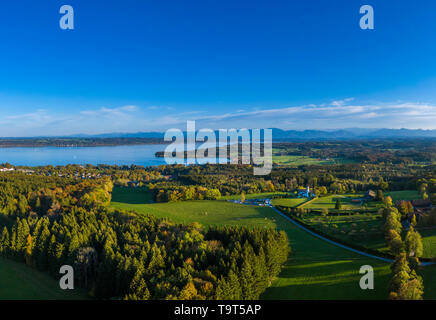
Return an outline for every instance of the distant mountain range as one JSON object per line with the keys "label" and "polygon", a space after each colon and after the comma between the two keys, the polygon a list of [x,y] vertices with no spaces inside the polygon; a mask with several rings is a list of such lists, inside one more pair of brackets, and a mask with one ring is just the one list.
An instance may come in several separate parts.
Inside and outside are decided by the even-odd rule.
{"label": "distant mountain range", "polygon": [[[316,140],[342,140],[365,139],[392,139],[396,138],[400,139],[415,138],[436,138],[436,130],[410,129],[374,129],[356,128],[333,130],[306,130],[302,131],[292,130],[284,130],[276,128],[272,128],[273,138],[274,141],[290,141],[295,140],[299,141]],[[94,135],[87,135],[85,134],[75,135],[72,137],[85,138],[163,138],[164,134],[163,132],[138,132],[136,133],[110,133]]]}
{"label": "distant mountain range", "polygon": [[165,133],[161,132],[138,132],[136,133],[109,133],[93,135],[85,134],[79,134],[70,136],[68,137],[83,138],[163,138]]}
{"label": "distant mountain range", "polygon": [[[273,142],[290,141],[304,141],[327,140],[340,140],[373,139],[397,139],[420,138],[436,138],[436,130],[410,129],[374,129],[356,128],[332,130],[305,130],[301,131],[293,130],[284,130],[276,128],[272,128]],[[23,137],[0,137],[1,140],[13,140],[17,139],[21,140],[26,139],[32,140],[37,139],[67,139],[72,138],[87,139],[106,139],[121,138],[126,139],[130,138],[151,139],[163,139],[165,132],[145,132],[127,133],[113,132],[115,133],[95,134],[79,134],[64,136],[45,136]],[[218,138],[218,130],[216,134]]]}
{"label": "distant mountain range", "polygon": [[419,138],[436,138],[436,130],[408,129],[373,129],[351,128],[352,129],[330,130],[307,130],[301,131],[289,130],[273,129],[273,137],[274,141],[299,140],[342,140],[365,139],[391,139],[398,138],[396,139]]}

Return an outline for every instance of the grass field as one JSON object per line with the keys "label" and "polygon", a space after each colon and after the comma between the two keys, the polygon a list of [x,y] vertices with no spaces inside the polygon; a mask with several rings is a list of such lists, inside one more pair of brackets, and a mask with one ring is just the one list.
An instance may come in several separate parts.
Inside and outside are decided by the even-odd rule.
{"label": "grass field", "polygon": [[[179,222],[189,222],[198,221],[206,226],[228,224],[237,225],[271,227],[286,231],[290,241],[292,252],[284,268],[272,285],[262,295],[261,299],[382,299],[386,299],[388,295],[388,284],[391,278],[390,264],[362,256],[333,245],[315,237],[300,229],[284,218],[269,208],[235,204],[222,201],[199,201],[157,204],[138,204],[139,200],[131,199],[129,195],[125,195],[133,204],[118,202],[111,204],[115,207],[134,210],[141,213],[148,213],[170,218]],[[425,292],[424,299],[436,299],[436,267],[426,267],[420,273],[424,279]],[[370,265],[374,268],[375,280],[375,290],[360,290],[359,281],[362,275],[358,272],[363,265]],[[123,196],[114,194],[114,199],[123,200]]]}
{"label": "grass field", "polygon": [[424,299],[432,300],[436,300],[436,266],[428,266],[430,267],[423,268],[419,273],[423,278],[424,286]]}
{"label": "grass field", "polygon": [[72,299],[86,299],[87,297],[85,293],[79,290],[61,290],[57,280],[44,273],[39,272],[23,264],[1,258],[0,259],[0,300],[12,299],[35,300],[49,300]]}
{"label": "grass field", "polygon": [[[162,217],[168,217],[174,221],[188,223],[196,221],[206,226],[213,225],[241,225],[251,227],[277,228],[286,232],[290,241],[292,252],[288,261],[279,276],[263,294],[261,299],[386,299],[388,292],[387,288],[391,275],[388,263],[364,257],[333,245],[314,237],[297,227],[269,208],[236,204],[223,201],[197,201],[170,203],[150,204],[151,197],[144,188],[121,188],[116,187],[113,192],[112,207],[127,209]],[[86,293],[79,291],[65,291],[59,289],[58,281],[46,274],[41,273],[22,264],[0,258],[0,299],[87,299]],[[420,272],[424,279],[425,292],[424,299],[436,299],[436,267],[425,267]],[[375,272],[375,290],[361,290],[359,286],[359,268],[364,265],[371,265]],[[436,249],[436,230],[428,230],[420,232],[424,236],[425,254],[434,254]],[[273,201],[297,205],[295,201],[304,199],[277,199]],[[361,215],[359,222],[369,225],[373,220],[364,220],[365,216]],[[351,219],[339,216],[334,222],[338,224],[347,222],[340,219]],[[405,196],[416,197],[413,193],[396,194],[403,199]]]}
{"label": "grass field", "polygon": [[[290,240],[292,250],[292,254],[284,269],[279,276],[265,292],[261,298],[265,299],[352,299],[386,299],[388,294],[387,286],[391,276],[389,264],[355,254],[314,237],[287,221],[279,220],[278,227],[286,231]],[[359,283],[360,276],[359,271],[362,265],[370,265],[374,268],[375,290],[360,290]]]}
{"label": "grass field", "polygon": [[307,201],[309,199],[303,198],[282,198],[280,199],[273,199],[271,204],[285,207],[289,207],[293,208]]}
{"label": "grass field", "polygon": [[405,191],[394,191],[385,193],[385,196],[391,196],[391,197],[394,202],[398,200],[412,200],[421,199],[421,196],[418,191],[412,190],[407,190]]}
{"label": "grass field", "polygon": [[325,159],[313,158],[308,156],[294,155],[282,155],[279,149],[273,149],[273,155],[272,159],[275,164],[290,166],[313,165],[325,165],[340,164],[344,164],[355,163],[355,161],[346,159],[334,158],[336,159]]}
{"label": "grass field", "polygon": [[384,241],[382,229],[382,219],[381,215],[372,213],[348,215],[344,216],[328,216],[324,217],[318,214],[309,213],[305,215],[303,219],[305,223],[323,232],[345,241],[356,242],[362,241],[359,237],[361,233],[366,238],[370,238],[371,234],[375,237],[381,237]]}
{"label": "grass field", "polygon": [[187,223],[198,222],[204,226],[213,225],[227,225],[231,226],[240,225],[263,227],[275,227],[274,218],[269,213],[270,209],[263,207],[245,205],[241,205],[224,201],[211,201],[206,200],[202,201],[188,201],[172,203],[138,204],[132,204],[117,202],[112,203],[112,207],[135,211],[139,213],[149,214],[163,218],[168,218],[175,222],[182,223]]}
{"label": "grass field", "polygon": [[[352,244],[362,245],[366,247],[384,252],[388,252],[382,229],[383,225],[383,221],[380,215],[375,213],[356,214],[348,216],[328,216],[324,217],[319,214],[310,213],[305,215],[303,219],[305,223],[324,233],[328,234],[336,238]],[[424,251],[422,257],[427,258],[431,258],[436,257],[436,228],[429,230],[418,230],[423,238]]]}
{"label": "grass field", "polygon": [[[423,245],[423,253],[422,258],[436,258],[436,230],[418,230],[422,237]],[[363,240],[359,241],[360,244],[365,246],[369,248],[376,249],[382,251],[388,251],[383,236],[381,236],[375,239]],[[404,233],[403,236],[404,239]]]}
{"label": "grass field", "polygon": [[138,188],[121,187],[115,186],[113,190],[112,197],[112,202],[121,202],[131,204],[140,204],[149,203],[153,202],[151,195],[146,187]]}
{"label": "grass field", "polygon": [[[118,202],[113,203],[114,207],[134,210],[140,213],[148,213],[163,217],[167,217],[179,222],[190,222],[197,221],[205,225],[220,224],[272,227],[286,231],[291,242],[292,253],[284,269],[271,287],[266,290],[262,297],[264,299],[387,299],[387,286],[390,276],[389,264],[361,256],[325,242],[299,229],[284,218],[269,208],[235,204],[222,201],[193,201],[186,202],[155,204],[130,204]],[[361,276],[359,273],[360,267],[367,264],[373,266],[375,271],[375,290],[361,290],[359,286],[359,280]],[[114,196],[114,199],[121,199]]]}
{"label": "grass field", "polygon": [[[436,229],[431,229],[433,230],[419,230],[419,232],[423,238],[424,251],[423,256],[426,257],[436,257]],[[436,287],[436,282],[435,285]]]}
{"label": "grass field", "polygon": [[[357,199],[363,197],[363,194],[339,194],[335,195],[330,195],[321,197],[303,206],[304,208],[311,209],[334,209],[337,199],[341,199],[342,210],[358,210],[363,208],[360,203],[353,203],[351,199]],[[394,202],[398,200],[413,200],[421,198],[420,194],[416,191],[412,190],[407,190],[405,191],[397,191],[389,192],[385,193],[385,196],[390,196]],[[382,203],[377,201],[370,201],[366,203],[368,208],[376,208],[382,206]]]}
{"label": "grass field", "polygon": [[[353,253],[314,237],[290,223],[280,216],[276,222],[278,228],[286,231],[291,242],[292,253],[284,269],[279,276],[260,298],[265,299],[316,299],[320,300],[329,299],[339,299],[343,300],[354,299],[387,299],[388,293],[388,284],[392,277],[390,269],[390,264]],[[436,266],[424,267],[419,273],[424,278],[424,299],[436,299]],[[375,284],[375,290],[361,290],[359,286],[359,268],[364,265],[369,265],[374,268]]]}
{"label": "grass field", "polygon": [[306,156],[284,155],[278,155],[274,156],[273,154],[272,160],[273,158],[273,163],[290,166],[311,165],[323,165],[334,164],[335,160],[331,159],[329,160],[325,160],[313,158]]}
{"label": "grass field", "polygon": [[[248,199],[262,199],[271,198],[275,196],[282,196],[290,194],[286,192],[267,192],[265,193],[261,193],[245,194],[245,198]],[[241,197],[241,195],[232,195],[230,196],[224,196],[220,198],[223,200],[239,200]]]}
{"label": "grass field", "polygon": [[[352,203],[352,199],[357,199],[362,197],[362,194],[342,194],[340,195],[331,195],[320,197],[311,202],[306,205],[301,206],[307,209],[335,209],[337,199],[340,199],[342,208],[342,210],[357,210],[363,208],[359,201],[358,203]],[[369,202],[367,207],[372,207],[377,204],[373,202]]]}

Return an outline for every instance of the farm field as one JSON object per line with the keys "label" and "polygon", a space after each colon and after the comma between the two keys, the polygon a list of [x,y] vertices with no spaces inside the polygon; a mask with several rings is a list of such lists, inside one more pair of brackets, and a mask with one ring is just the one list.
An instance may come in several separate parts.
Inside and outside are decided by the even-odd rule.
{"label": "farm field", "polygon": [[117,202],[112,203],[112,207],[135,211],[139,213],[148,214],[163,218],[168,218],[175,222],[182,223],[187,223],[198,222],[204,226],[213,225],[222,225],[235,226],[242,225],[257,227],[275,227],[274,218],[269,213],[270,209],[265,207],[252,206],[246,205],[241,205],[224,201],[202,200],[204,201],[190,201],[167,203],[143,204],[133,204]]}
{"label": "farm field", "polygon": [[[361,198],[364,194],[334,194],[336,195],[331,195],[320,197],[311,202],[307,203],[308,204],[301,206],[307,209],[325,209],[334,210],[337,199],[340,199],[342,208],[342,210],[354,210],[363,209],[363,208],[359,201],[358,203],[353,203],[351,199],[356,199]],[[375,208],[378,203],[376,202],[368,202],[368,208]]]}
{"label": "farm field", "polygon": [[19,263],[2,258],[0,258],[0,300],[5,299],[42,300],[78,299],[87,299],[87,295],[83,292],[79,290],[61,290],[57,280],[46,274],[33,269],[21,263]]}
{"label": "farm field", "polygon": [[152,197],[147,188],[144,187],[140,188],[134,188],[114,186],[112,196],[112,202],[120,202],[134,204],[140,204],[149,203],[153,202]]}
{"label": "farm field", "polygon": [[431,266],[424,268],[418,273],[423,277],[424,287],[424,297],[423,295],[424,300],[428,299],[435,300],[436,298],[436,266]]}
{"label": "farm field", "polygon": [[[364,196],[361,194],[355,193],[357,194],[337,194],[320,197],[311,202],[306,205],[301,206],[308,209],[335,209],[336,200],[339,199],[341,200],[342,210],[354,210],[365,209],[359,202],[357,203],[352,202],[353,199],[358,199]],[[411,200],[420,199],[421,197],[418,191],[410,190],[404,191],[397,191],[389,192],[385,193],[385,196],[390,196],[394,202],[398,200]],[[370,201],[366,203],[368,209],[376,209],[382,205],[382,203],[378,201]]]}
{"label": "farm field", "polygon": [[412,200],[421,199],[421,196],[418,191],[414,190],[406,190],[404,191],[394,191],[385,193],[385,196],[391,196],[391,197],[394,202],[398,200]]}
{"label": "farm field", "polygon": [[[318,214],[309,213],[305,215],[303,219],[305,223],[315,228],[320,231],[330,235],[336,238],[347,242],[353,244],[361,245],[366,247],[384,252],[388,252],[382,230],[382,220],[380,215],[374,213],[358,214],[348,216],[331,216],[323,217]],[[423,257],[428,258],[436,257],[436,229],[424,230],[419,231],[423,239],[423,244],[424,248]]]}
{"label": "farm field", "polygon": [[[268,192],[264,193],[261,193],[245,194],[245,198],[248,199],[262,199],[271,198],[275,196],[281,196],[288,195],[288,193],[286,192]],[[241,197],[241,195],[231,195],[229,196],[222,196],[221,199],[224,200],[239,200]]]}
{"label": "farm field", "polygon": [[325,165],[334,164],[337,162],[333,159],[325,160],[313,158],[307,156],[285,155],[273,155],[272,159],[274,163],[282,165],[294,166],[307,165]]}
{"label": "farm field", "polygon": [[[427,258],[432,258],[436,257],[436,230],[418,230],[422,237],[423,247],[423,253],[422,257]],[[382,251],[387,251],[387,250],[383,236],[381,236],[375,239],[360,241],[360,244],[367,246],[369,248],[376,249]]]}
{"label": "farm field", "polygon": [[305,215],[303,219],[305,223],[323,232],[345,241],[352,242],[356,242],[362,244],[363,237],[368,238],[374,237],[383,239],[383,234],[381,230],[382,224],[382,220],[380,215],[371,213],[340,216],[330,216],[324,217],[318,214],[309,213]]}
{"label": "farm field", "polygon": [[277,205],[285,207],[289,207],[293,208],[307,201],[309,199],[303,198],[282,198],[280,199],[273,199],[272,202],[273,205]]}
{"label": "farm field", "polygon": [[312,158],[308,156],[288,155],[273,155],[272,159],[274,163],[280,165],[292,166],[311,165],[324,165],[341,164],[345,164],[354,163],[354,161],[346,159],[326,159]]}
{"label": "farm field", "polygon": [[[388,283],[391,277],[389,264],[362,256],[333,245],[312,236],[281,217],[284,220],[280,227],[287,232],[291,244],[292,252],[290,259],[279,276],[265,292],[261,298],[265,299],[348,299],[386,299],[388,294]],[[374,290],[361,290],[359,286],[359,280],[361,276],[359,272],[360,267],[369,264],[374,268],[375,281],[376,285]]]}
{"label": "farm field", "polygon": [[[386,299],[388,294],[388,284],[391,278],[390,264],[361,256],[325,242],[308,234],[291,223],[285,221],[279,227],[286,231],[291,242],[292,252],[290,259],[284,269],[274,283],[265,292],[261,298],[267,299]],[[419,274],[423,277],[424,285],[424,299],[436,299],[436,266],[428,266],[420,270]],[[360,276],[357,269],[364,264],[370,265],[374,268],[375,280],[375,290],[360,290],[358,283]]]}
{"label": "farm field", "polygon": [[[114,207],[133,210],[139,213],[147,213],[169,218],[178,222],[190,222],[197,221],[205,225],[217,224],[222,225],[224,224],[271,227],[286,231],[290,241],[292,253],[288,262],[280,275],[261,297],[265,299],[387,299],[387,286],[391,276],[389,264],[362,256],[325,242],[299,229],[290,222],[269,208],[235,204],[222,201],[192,201],[188,202],[153,204],[131,204],[116,202],[111,203]],[[375,273],[376,289],[363,291],[359,286],[359,280],[361,276],[359,272],[360,267],[368,263],[374,267]],[[203,215],[207,211],[209,215]]]}
{"label": "farm field", "polygon": [[431,229],[433,230],[418,230],[421,235],[423,239],[424,252],[423,255],[425,257],[436,257],[436,229]]}

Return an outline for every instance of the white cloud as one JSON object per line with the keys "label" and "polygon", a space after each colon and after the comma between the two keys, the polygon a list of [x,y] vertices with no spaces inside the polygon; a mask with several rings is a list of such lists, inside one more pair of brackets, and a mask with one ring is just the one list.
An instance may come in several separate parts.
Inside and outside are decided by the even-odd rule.
{"label": "white cloud", "polygon": [[207,108],[201,111],[188,110],[184,112],[176,112],[165,107],[155,107],[164,112],[158,114],[148,111],[150,107],[143,110],[133,105],[127,105],[114,108],[102,107],[94,109],[89,109],[74,113],[68,113],[61,109],[58,113],[39,108],[34,111],[20,114],[14,114],[6,111],[0,121],[0,136],[68,135],[82,133],[89,133],[155,131],[162,131],[173,127],[186,128],[186,120],[197,120],[197,129],[204,128],[218,129],[223,128],[278,128],[299,130],[310,129],[333,129],[357,127],[364,128],[385,128],[436,129],[436,105],[426,103],[408,102],[358,104],[351,98],[326,103],[264,109],[258,108],[249,111],[235,108],[235,112],[228,112],[208,114]]}
{"label": "white cloud", "polygon": [[22,114],[15,115],[5,116],[3,121],[1,122],[18,121],[23,121],[28,122],[26,121],[33,122],[39,122],[49,120],[51,117],[47,114],[47,110],[41,109],[39,109],[34,112],[33,112]]}
{"label": "white cloud", "polygon": [[354,98],[345,98],[347,99],[338,100],[331,102],[331,105],[334,106],[340,106],[345,105],[345,104],[354,100]]}
{"label": "white cloud", "polygon": [[342,100],[334,101],[332,103],[315,105],[314,104],[298,106],[257,110],[249,112],[241,112],[218,114],[199,117],[186,117],[176,116],[172,117],[172,124],[179,122],[181,126],[187,120],[197,120],[203,127],[218,128],[241,127],[273,127],[298,130],[311,129],[331,129],[357,127],[368,128],[400,128],[404,127],[411,128],[436,129],[436,105],[419,103],[385,103],[363,104],[350,104],[355,99],[350,98]]}
{"label": "white cloud", "polygon": [[128,106],[124,106],[116,108],[111,108],[101,107],[100,109],[94,110],[85,110],[80,112],[80,114],[88,116],[111,116],[109,117],[116,116],[114,117],[126,116],[130,114],[130,113],[138,110],[138,107],[137,107],[133,105],[126,105]]}

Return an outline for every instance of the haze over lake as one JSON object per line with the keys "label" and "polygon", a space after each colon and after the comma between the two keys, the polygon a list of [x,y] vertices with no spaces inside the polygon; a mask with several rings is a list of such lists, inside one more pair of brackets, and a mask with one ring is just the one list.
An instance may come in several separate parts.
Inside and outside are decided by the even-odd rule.
{"label": "haze over lake", "polygon": [[131,145],[113,146],[91,147],[39,147],[35,148],[27,147],[22,147],[0,148],[0,163],[10,162],[12,165],[35,166],[53,165],[82,164],[89,164],[96,165],[100,164],[119,165],[129,165],[133,164],[146,166],[166,164],[165,159],[155,157],[155,152],[165,150],[166,145],[156,144],[148,145]]}

